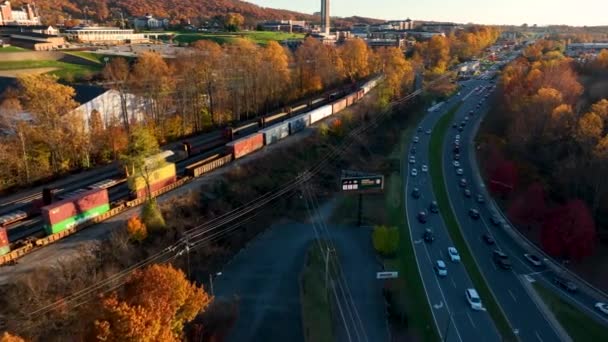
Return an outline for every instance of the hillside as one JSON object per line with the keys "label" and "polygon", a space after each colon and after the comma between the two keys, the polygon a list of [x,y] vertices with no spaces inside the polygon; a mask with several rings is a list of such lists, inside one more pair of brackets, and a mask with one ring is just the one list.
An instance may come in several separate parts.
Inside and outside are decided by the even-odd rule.
{"label": "hillside", "polygon": [[[233,12],[242,14],[246,19],[247,23],[253,25],[260,20],[277,19],[297,19],[311,21],[319,21],[318,17],[307,14],[284,10],[261,7],[244,1],[236,0],[36,0],[36,4],[45,22],[51,24],[59,23],[68,18],[81,19],[85,17],[85,8],[88,8],[87,13],[88,18],[101,22],[111,22],[120,17],[120,9],[125,16],[139,16],[149,13],[155,16],[170,18],[174,23],[182,19],[189,19],[193,21],[203,20]],[[379,20],[356,17],[339,19],[335,23],[343,25],[358,22],[374,23]],[[27,2],[33,2],[28,0],[14,0],[13,5],[17,6]]]}

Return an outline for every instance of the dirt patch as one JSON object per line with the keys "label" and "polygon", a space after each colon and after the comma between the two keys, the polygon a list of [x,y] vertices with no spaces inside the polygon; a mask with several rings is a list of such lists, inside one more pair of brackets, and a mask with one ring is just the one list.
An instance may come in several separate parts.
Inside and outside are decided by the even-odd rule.
{"label": "dirt patch", "polygon": [[58,70],[58,68],[48,67],[44,68],[31,68],[27,69],[7,70],[0,70],[0,77],[16,78],[17,77],[21,75],[28,74],[41,74],[50,72]]}

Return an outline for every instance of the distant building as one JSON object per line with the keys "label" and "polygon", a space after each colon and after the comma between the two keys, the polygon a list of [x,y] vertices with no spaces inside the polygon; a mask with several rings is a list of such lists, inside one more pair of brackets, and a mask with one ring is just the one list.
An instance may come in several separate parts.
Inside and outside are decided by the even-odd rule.
{"label": "distant building", "polygon": [[445,33],[441,32],[436,32],[416,31],[408,31],[408,36],[412,37],[418,40],[425,40],[430,39],[435,36],[439,36],[446,37]]}
{"label": "distant building", "polygon": [[30,4],[27,4],[16,10],[12,8],[10,1],[7,0],[0,3],[0,25],[40,25],[41,21],[39,16],[35,7]]}
{"label": "distant building", "polygon": [[286,20],[281,20],[279,21],[270,21],[264,22],[258,25],[265,31],[290,32],[304,32],[308,31],[308,27],[306,21]]}
{"label": "distant building", "polygon": [[76,27],[65,31],[66,37],[71,41],[82,43],[86,43],[95,45],[110,44],[137,43],[142,43],[149,42],[149,39],[143,34],[139,33],[135,33],[133,29],[123,29],[112,27]]}
{"label": "distant building", "polygon": [[370,39],[366,40],[368,45],[373,49],[385,47],[396,47],[400,49],[404,50],[406,46],[406,40],[401,38],[390,39],[386,39],[376,38],[374,39]]}
{"label": "distant building", "polygon": [[[115,90],[108,90],[96,87],[88,91],[87,98],[83,100],[82,104],[73,111],[79,113],[84,121],[85,127],[89,128],[93,112],[95,111],[100,114],[104,127],[107,127],[116,122],[122,122],[122,112],[121,97],[119,92]],[[130,122],[139,122],[143,121],[146,107],[142,99],[132,94],[125,94],[125,101],[127,113]],[[85,91],[81,90],[81,94]]]}
{"label": "distant building", "polygon": [[446,35],[450,35],[448,34],[452,33],[461,28],[462,27],[458,24],[452,23],[426,23],[422,25],[421,25],[420,29],[423,31],[436,32],[444,33]]}
{"label": "distant building", "polygon": [[55,50],[66,47],[66,42],[64,38],[59,36],[54,35],[50,35],[38,33],[28,33],[10,34],[10,41],[11,45],[33,50],[38,51],[48,51]]}
{"label": "distant building", "polygon": [[412,30],[414,27],[414,22],[410,19],[409,18],[405,20],[398,20],[390,21],[385,24],[382,24],[386,27],[390,26],[392,30]]}
{"label": "distant building", "polygon": [[566,55],[571,57],[583,55],[594,55],[598,53],[604,49],[608,49],[608,43],[572,43],[567,45],[566,50]]}
{"label": "distant building", "polygon": [[351,31],[352,35],[356,37],[363,38],[367,38],[370,32],[370,28],[369,25],[365,24],[356,24],[352,26]]}
{"label": "distant building", "polygon": [[146,14],[145,16],[133,18],[132,23],[133,27],[138,30],[158,30],[167,29],[169,26],[169,19],[165,18],[155,18],[150,14]]}
{"label": "distant building", "polygon": [[45,25],[31,25],[27,26],[15,25],[0,25],[0,35],[6,35],[24,33],[35,33],[49,35],[53,36],[59,34],[59,30],[51,26]]}

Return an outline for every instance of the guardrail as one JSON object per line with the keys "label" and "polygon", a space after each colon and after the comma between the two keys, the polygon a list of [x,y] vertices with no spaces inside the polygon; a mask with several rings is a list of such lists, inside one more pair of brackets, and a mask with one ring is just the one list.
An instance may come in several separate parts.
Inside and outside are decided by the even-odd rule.
{"label": "guardrail", "polygon": [[[483,178],[480,173],[475,153],[471,159],[474,171],[474,175],[481,186],[483,194],[488,200],[489,204],[493,207],[493,212],[500,216],[502,222],[501,227],[508,235],[526,251],[535,253],[543,257],[543,260],[550,270],[557,274],[561,275],[565,274],[579,283],[585,288],[587,292],[597,299],[601,299],[605,301],[608,299],[608,294],[597,288],[576,274],[547,254],[542,249],[532,242],[515,227],[491,196],[488,191]],[[482,120],[478,120],[475,124],[472,137],[475,137],[483,118],[482,116]],[[475,150],[474,145],[472,150]]]}

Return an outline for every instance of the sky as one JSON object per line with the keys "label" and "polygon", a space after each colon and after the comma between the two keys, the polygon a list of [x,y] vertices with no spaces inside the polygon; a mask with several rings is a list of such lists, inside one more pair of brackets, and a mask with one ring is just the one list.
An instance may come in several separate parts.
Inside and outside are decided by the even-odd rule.
{"label": "sky", "polygon": [[[354,15],[382,19],[401,19],[446,21],[462,23],[495,24],[511,24],[520,25],[524,23],[531,25],[563,24],[577,26],[589,26],[608,25],[608,0],[455,0],[330,0],[330,11],[331,15],[346,17]],[[245,0],[261,6],[275,8],[292,10],[307,13],[319,12],[321,0]]]}

